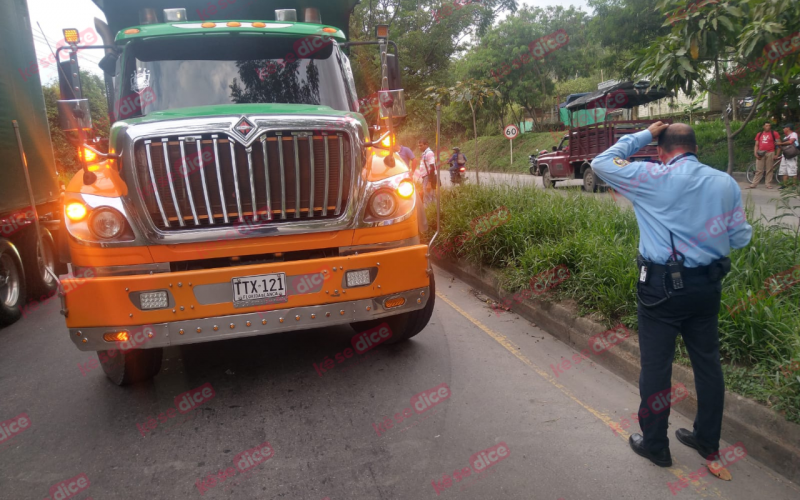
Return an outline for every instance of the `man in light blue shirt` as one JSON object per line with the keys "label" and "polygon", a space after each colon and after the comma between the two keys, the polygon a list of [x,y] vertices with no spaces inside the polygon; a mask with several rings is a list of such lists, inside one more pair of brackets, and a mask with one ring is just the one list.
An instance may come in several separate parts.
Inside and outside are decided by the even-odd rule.
{"label": "man in light blue shirt", "polygon": [[[633,434],[629,441],[634,452],[665,468],[672,464],[667,433],[670,407],[685,397],[686,389],[678,385],[670,387],[676,337],[679,333],[683,336],[694,369],[698,408],[693,431],[679,429],[675,435],[682,443],[695,449],[705,458],[718,454],[724,399],[724,386],[719,353],[718,320],[721,296],[721,280],[730,269],[729,251],[748,245],[753,230],[746,220],[739,186],[731,176],[699,163],[697,156],[697,145],[693,129],[689,125],[657,122],[644,131],[625,136],[592,162],[592,168],[598,177],[632,202],[640,231],[637,294],[641,361],[639,422],[643,435]],[[627,161],[627,159],[657,138],[660,163]]]}

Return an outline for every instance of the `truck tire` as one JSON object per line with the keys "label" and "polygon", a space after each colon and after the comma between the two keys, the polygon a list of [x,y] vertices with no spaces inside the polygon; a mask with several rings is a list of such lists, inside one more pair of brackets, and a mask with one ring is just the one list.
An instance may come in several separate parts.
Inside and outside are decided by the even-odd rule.
{"label": "truck tire", "polygon": [[393,344],[406,341],[418,334],[426,327],[432,315],[435,304],[435,280],[431,275],[429,291],[430,295],[425,307],[422,309],[401,314],[394,316],[369,321],[354,323],[350,325],[355,331],[360,332],[374,328],[383,323],[387,323],[392,333],[391,337],[384,344]]}
{"label": "truck tire", "polygon": [[542,177],[543,185],[545,189],[553,188],[555,184],[552,180],[551,175],[550,177],[549,167],[544,167],[542,170]]}
{"label": "truck tire", "polygon": [[591,167],[587,167],[583,173],[583,183],[582,190],[586,192],[597,192],[599,187],[593,171]]}
{"label": "truck tire", "polygon": [[18,252],[14,245],[7,240],[0,238],[0,326],[10,325],[20,319],[24,302],[26,296],[25,277],[24,269]]}
{"label": "truck tire", "polygon": [[26,287],[31,300],[43,300],[53,295],[57,289],[57,281],[45,270],[45,264],[56,273],[56,249],[54,240],[50,232],[45,228],[40,228],[42,237],[43,251],[39,247],[35,232],[35,226],[31,226],[25,237],[25,246],[22,253],[22,261],[26,274]]}
{"label": "truck tire", "polygon": [[106,375],[115,385],[122,386],[144,381],[151,379],[159,373],[162,364],[163,348],[155,348],[151,349],[133,349],[125,351],[116,350],[114,356],[110,356],[111,351],[99,351],[98,356],[101,365]]}

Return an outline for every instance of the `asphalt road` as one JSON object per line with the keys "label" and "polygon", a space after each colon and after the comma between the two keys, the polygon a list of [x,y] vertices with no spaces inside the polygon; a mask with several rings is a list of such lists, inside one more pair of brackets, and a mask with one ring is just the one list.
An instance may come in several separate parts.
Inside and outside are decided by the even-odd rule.
{"label": "asphalt road", "polygon": [[[780,193],[777,189],[767,190],[762,182],[755,190],[747,190],[748,182],[738,182],[742,190],[744,206],[753,205],[753,214],[757,217],[764,217],[768,220],[772,219],[778,215],[778,202],[780,198]],[[486,182],[494,184],[515,185],[534,185],[543,189],[542,177],[524,174],[496,173],[480,172],[480,178],[482,183]],[[603,189],[597,193],[581,193],[585,196],[592,196],[610,199],[621,206],[632,208],[631,203],[620,195],[612,196],[609,191]],[[583,184],[582,180],[558,181],[555,187],[556,192],[564,192],[569,189],[579,189]],[[799,217],[786,217],[781,222],[792,225],[796,227],[800,221]],[[443,170],[442,174],[443,186],[450,186],[449,174]],[[476,179],[475,172],[467,172],[469,181],[474,183]]]}
{"label": "asphalt road", "polygon": [[[611,429],[638,408],[638,390],[589,360],[557,373],[552,369],[577,352],[512,313],[495,314],[462,283],[438,271],[436,308],[430,326],[408,343],[380,347],[345,360],[324,373],[314,368],[349,347],[354,332],[346,326],[166,349],[163,371],[154,381],[125,388],[112,385],[99,368],[91,368],[95,355],[77,350],[67,336],[56,298],[48,300],[37,312],[0,332],[0,422],[25,412],[31,425],[0,444],[0,498],[41,500],[63,481],[80,476],[88,487],[73,499],[297,499],[310,500],[399,499],[533,499],[537,500],[710,498],[735,500],[800,498],[799,488],[748,457],[729,466],[732,483],[705,476],[677,492],[679,478],[704,468],[704,459],[672,438],[673,468],[663,469],[632,453],[626,441],[629,431]],[[194,408],[169,418],[177,397],[208,383],[214,394]],[[493,447],[497,461],[480,473],[479,452]],[[207,477],[237,464],[249,471],[210,481]],[[268,460],[248,462],[245,453],[261,447]],[[687,419],[673,412],[671,430],[692,425]],[[461,470],[465,477],[456,480],[452,472]]]}

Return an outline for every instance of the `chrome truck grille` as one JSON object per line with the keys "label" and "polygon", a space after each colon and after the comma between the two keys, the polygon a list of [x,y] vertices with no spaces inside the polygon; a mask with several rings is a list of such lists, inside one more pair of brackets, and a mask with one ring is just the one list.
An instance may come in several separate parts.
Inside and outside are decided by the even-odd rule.
{"label": "chrome truck grille", "polygon": [[353,163],[348,133],[335,132],[275,130],[261,133],[247,148],[225,133],[205,134],[189,136],[170,136],[137,140],[133,148],[141,199],[154,226],[163,232],[202,227],[224,227],[243,223],[290,222],[296,220],[321,220],[338,218],[347,205],[351,190]]}

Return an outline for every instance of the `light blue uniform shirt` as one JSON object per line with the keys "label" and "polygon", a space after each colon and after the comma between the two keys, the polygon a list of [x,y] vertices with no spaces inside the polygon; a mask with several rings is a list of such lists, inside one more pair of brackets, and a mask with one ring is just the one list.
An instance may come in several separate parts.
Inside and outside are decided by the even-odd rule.
{"label": "light blue uniform shirt", "polygon": [[742,248],[748,244],[752,236],[752,228],[747,222],[742,205],[740,188],[731,176],[700,163],[695,155],[682,155],[665,164],[646,162],[629,162],[625,160],[653,140],[651,133],[646,130],[638,133],[624,136],[613,146],[593,160],[592,168],[601,179],[633,203],[640,231],[639,252],[644,258],[657,264],[665,264],[672,253],[670,231],[673,235],[676,250],[684,255],[686,267],[704,266],[729,254],[732,248]]}

